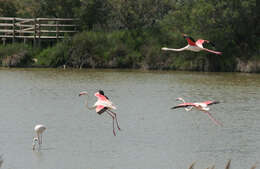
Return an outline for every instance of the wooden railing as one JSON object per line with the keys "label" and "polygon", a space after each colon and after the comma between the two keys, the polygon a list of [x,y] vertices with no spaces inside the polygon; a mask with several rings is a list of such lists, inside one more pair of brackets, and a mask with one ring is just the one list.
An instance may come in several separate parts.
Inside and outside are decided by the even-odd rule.
{"label": "wooden railing", "polygon": [[77,32],[77,27],[78,27],[77,23],[78,19],[66,18],[26,18],[4,17],[0,17],[0,37],[3,41],[7,39],[8,38],[12,38],[13,41],[18,38],[29,39],[59,39],[64,38],[66,33],[69,36],[74,33]]}

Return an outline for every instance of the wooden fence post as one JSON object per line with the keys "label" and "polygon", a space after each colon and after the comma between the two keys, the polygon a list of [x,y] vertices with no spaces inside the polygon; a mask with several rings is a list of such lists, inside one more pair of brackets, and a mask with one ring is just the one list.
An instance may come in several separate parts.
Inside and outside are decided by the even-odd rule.
{"label": "wooden fence post", "polygon": [[37,25],[36,18],[34,18],[34,40],[33,44],[35,47],[36,43],[36,39],[37,29],[36,25],[37,27],[36,23]]}
{"label": "wooden fence post", "polygon": [[37,19],[39,27],[38,25],[38,45],[40,48],[41,44],[41,21],[38,19]]}
{"label": "wooden fence post", "polygon": [[58,26],[59,23],[56,19],[56,41],[58,42],[59,31],[59,27]]}
{"label": "wooden fence post", "polygon": [[7,38],[2,38],[3,44],[5,47],[6,41],[5,43],[6,39]]}
{"label": "wooden fence post", "polygon": [[13,30],[12,34],[13,32],[12,43],[16,42],[15,41],[15,19],[14,17],[12,21],[13,21],[12,25],[13,23],[12,27],[13,25]]}

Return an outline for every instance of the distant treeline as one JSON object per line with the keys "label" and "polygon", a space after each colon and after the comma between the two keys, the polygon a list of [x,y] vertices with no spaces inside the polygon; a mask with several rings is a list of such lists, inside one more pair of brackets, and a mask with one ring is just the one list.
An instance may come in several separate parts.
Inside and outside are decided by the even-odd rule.
{"label": "distant treeline", "polygon": [[[231,71],[260,72],[260,28],[259,24],[260,18],[259,11],[255,0],[150,0],[40,0],[0,0],[0,16],[13,17],[49,17],[72,18],[79,18],[80,32],[70,39],[65,39],[55,45],[50,46],[46,45],[44,48],[36,49],[26,45],[18,44],[4,46],[0,46],[0,63],[4,66],[29,66],[27,65],[58,67],[64,65],[75,67],[139,68],[146,69],[170,69],[185,70],[208,71]],[[195,39],[201,38],[213,41],[216,47],[206,46],[224,53],[220,56],[204,52],[196,53],[187,51],[181,52],[167,52],[159,50],[165,46],[175,48],[183,47],[187,42],[182,38],[182,33],[186,33]],[[32,62],[32,58],[36,58],[38,62]]]}

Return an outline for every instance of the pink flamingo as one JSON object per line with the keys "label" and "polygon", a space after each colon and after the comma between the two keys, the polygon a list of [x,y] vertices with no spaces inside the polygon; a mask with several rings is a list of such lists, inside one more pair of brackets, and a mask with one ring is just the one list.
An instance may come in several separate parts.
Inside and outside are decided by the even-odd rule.
{"label": "pink flamingo", "polygon": [[214,118],[211,114],[210,112],[209,114],[210,107],[209,109],[208,105],[217,104],[220,102],[216,101],[208,101],[197,103],[191,103],[185,102],[183,98],[178,98],[175,100],[179,100],[183,102],[183,103],[173,107],[170,109],[185,108],[186,111],[188,111],[192,110],[193,107],[201,111],[202,111],[207,114],[212,121],[217,125],[223,126],[222,125],[222,124]]}
{"label": "pink flamingo", "polygon": [[[106,112],[112,117],[113,121],[113,133],[115,137],[116,135],[115,133],[114,120],[116,120],[116,122],[118,130],[121,130],[119,126],[116,113],[111,110],[115,110],[116,108],[113,104],[108,98],[108,97],[104,95],[104,91],[100,90],[98,92],[94,94],[98,99],[96,103],[91,107],[88,106],[88,103],[86,99],[86,104],[87,108],[91,110],[91,109],[95,109],[98,114],[100,115],[105,112]],[[88,96],[88,93],[85,91],[83,91],[79,93],[79,96],[86,95]]]}
{"label": "pink flamingo", "polygon": [[203,43],[209,43],[213,46],[216,46],[213,43],[207,40],[199,39],[195,42],[195,40],[191,37],[190,37],[185,34],[183,34],[184,38],[187,40],[188,44],[188,45],[182,48],[178,49],[169,48],[163,47],[162,50],[169,51],[182,51],[187,50],[191,51],[198,52],[203,50],[209,52],[219,55],[223,54],[220,52],[211,50],[203,47]]}

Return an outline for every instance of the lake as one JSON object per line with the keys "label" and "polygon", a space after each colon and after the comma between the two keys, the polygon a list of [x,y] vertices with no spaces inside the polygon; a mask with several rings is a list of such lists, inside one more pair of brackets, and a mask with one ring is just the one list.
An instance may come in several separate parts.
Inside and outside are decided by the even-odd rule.
{"label": "lake", "polygon": [[[1,108],[0,115],[0,153],[3,157],[4,161],[2,168],[11,169],[187,169],[192,162],[196,161],[195,168],[206,168],[215,164],[217,169],[224,169],[226,162],[231,159],[231,169],[248,169],[257,162],[260,168],[260,74],[228,73],[181,72],[173,71],[150,71],[107,69],[94,70],[86,69],[81,70],[73,69],[32,69],[1,69],[0,71],[0,104]],[[117,137],[113,136],[112,129],[112,118],[105,113],[100,116],[93,110],[88,110],[85,105],[86,97],[78,97],[79,92],[84,90],[91,94],[88,100],[91,105],[97,100],[93,94],[99,89],[103,90],[110,99],[117,107],[117,115],[122,131],[116,131]],[[183,109],[169,109],[181,102],[174,100],[178,97],[182,97],[188,102],[199,102],[209,100],[217,100],[221,103],[210,106],[212,115],[223,124],[222,128],[216,125],[202,112],[195,110],[187,112]],[[32,151],[32,139],[34,135],[33,127],[37,124],[44,124],[47,128],[43,136],[43,144],[40,151]]]}

